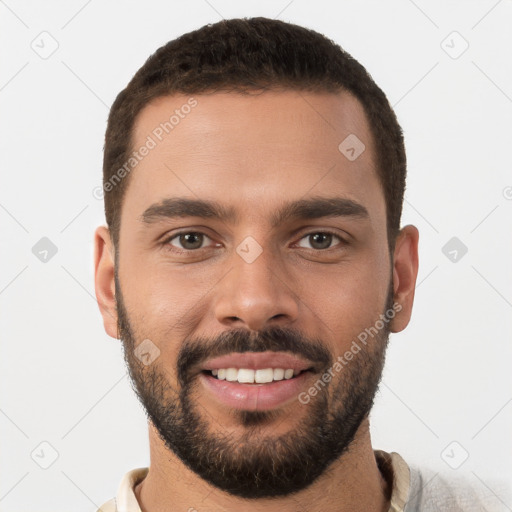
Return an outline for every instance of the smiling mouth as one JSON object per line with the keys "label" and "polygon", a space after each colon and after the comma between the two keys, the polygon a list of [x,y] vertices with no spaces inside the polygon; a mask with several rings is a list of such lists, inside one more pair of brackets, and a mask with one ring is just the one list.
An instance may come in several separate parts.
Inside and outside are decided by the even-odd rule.
{"label": "smiling mouth", "polygon": [[302,370],[287,368],[264,368],[260,369],[238,368],[221,368],[210,370],[202,370],[203,374],[213,377],[218,380],[224,380],[230,382],[235,382],[243,384],[268,384],[274,382],[293,379],[306,372],[312,372],[312,368]]}

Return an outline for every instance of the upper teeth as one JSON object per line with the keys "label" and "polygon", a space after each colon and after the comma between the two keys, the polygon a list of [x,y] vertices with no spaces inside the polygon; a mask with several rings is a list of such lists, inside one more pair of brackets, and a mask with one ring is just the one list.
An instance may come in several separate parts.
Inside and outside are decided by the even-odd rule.
{"label": "upper teeth", "polygon": [[251,369],[223,368],[212,370],[212,374],[221,380],[233,381],[237,381],[241,383],[268,383],[276,380],[291,379],[294,375],[297,375],[301,371],[290,369],[274,368],[258,369],[257,370]]}

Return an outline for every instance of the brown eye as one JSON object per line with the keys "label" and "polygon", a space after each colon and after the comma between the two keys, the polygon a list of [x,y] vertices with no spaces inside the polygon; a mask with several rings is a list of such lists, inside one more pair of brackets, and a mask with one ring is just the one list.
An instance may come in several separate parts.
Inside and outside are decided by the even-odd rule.
{"label": "brown eye", "polygon": [[[185,250],[193,250],[202,248],[203,243],[208,237],[202,233],[194,232],[188,232],[176,235],[169,239],[168,243],[174,247]],[[173,243],[172,240],[177,240],[180,245],[178,246]]]}
{"label": "brown eye", "polygon": [[[331,248],[331,246],[333,239],[337,239],[342,242],[343,240],[338,236],[334,234],[327,232],[315,232],[307,235],[300,240],[299,246],[312,249],[319,250],[323,250]],[[305,240],[309,245],[302,245]]]}
{"label": "brown eye", "polygon": [[318,234],[309,235],[310,242],[314,249],[325,249],[329,247],[332,241],[332,235],[324,233],[316,233]]}

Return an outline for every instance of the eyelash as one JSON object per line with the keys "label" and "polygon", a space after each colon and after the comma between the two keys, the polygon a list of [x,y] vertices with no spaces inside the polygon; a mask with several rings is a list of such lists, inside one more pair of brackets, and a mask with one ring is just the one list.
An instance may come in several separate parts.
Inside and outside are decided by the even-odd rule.
{"label": "eyelash", "polygon": [[[191,234],[202,235],[211,239],[208,235],[202,232],[188,230],[175,233],[165,239],[162,243],[164,247],[172,252],[179,254],[190,254],[199,252],[204,249],[209,247],[203,247],[196,249],[180,249],[170,244],[171,241],[182,235]],[[300,241],[314,234],[324,234],[331,235],[339,240],[339,245],[346,245],[349,243],[337,233],[329,230],[321,230],[317,231],[313,231],[305,234],[298,240]],[[337,247],[335,246],[324,249],[318,249],[310,248],[312,249],[304,248],[316,252],[326,252]]]}

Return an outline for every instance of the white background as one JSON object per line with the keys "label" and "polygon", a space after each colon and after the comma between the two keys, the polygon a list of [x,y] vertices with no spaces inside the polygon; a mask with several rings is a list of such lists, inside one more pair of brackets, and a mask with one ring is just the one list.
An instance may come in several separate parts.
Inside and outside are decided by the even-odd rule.
{"label": "white background", "polygon": [[[313,2],[302,0],[243,2],[220,0],[119,2],[94,0],[44,1],[0,1],[0,126],[1,161],[0,216],[1,233],[0,316],[1,355],[0,360],[0,511],[88,511],[114,495],[124,472],[149,463],[145,417],[127,380],[120,343],[105,335],[93,291],[92,239],[95,227],[104,222],[102,201],[95,199],[92,191],[101,184],[102,148],[108,110],[115,97],[153,50],[183,33],[224,18],[252,16],[276,17],[312,28],[335,40],[368,69],[394,106],[405,133],[409,170],[403,224],[413,223],[420,229],[420,267],[413,318],[405,332],[392,336],[384,378],[371,419],[374,447],[399,452],[408,462],[457,475],[465,474],[475,487],[493,487],[493,478],[512,478],[511,314],[512,310],[512,155],[512,4],[511,0],[451,1],[420,0]],[[32,254],[32,246],[46,236],[56,245],[58,253],[45,263]],[[466,254],[453,263],[441,250],[454,235],[469,248]],[[468,459],[454,471],[440,454],[454,441],[448,452],[452,465],[469,453]],[[53,37],[59,46],[46,60],[30,47],[51,49]],[[37,465],[50,463],[55,449],[59,458],[46,470]],[[470,47],[455,59],[466,43]]]}

